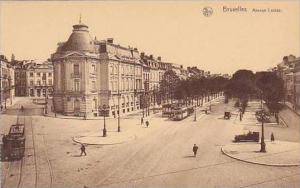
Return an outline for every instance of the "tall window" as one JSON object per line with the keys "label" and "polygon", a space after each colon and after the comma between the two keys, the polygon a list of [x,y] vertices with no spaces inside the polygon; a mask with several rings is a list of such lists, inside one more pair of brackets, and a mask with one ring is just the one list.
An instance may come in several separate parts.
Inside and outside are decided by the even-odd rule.
{"label": "tall window", "polygon": [[95,103],[93,105],[94,109],[97,109],[97,99],[93,99],[93,103]]}
{"label": "tall window", "polygon": [[30,80],[30,86],[33,86],[34,85],[34,81],[32,80]]}
{"label": "tall window", "polygon": [[94,73],[96,72],[96,65],[94,64],[92,64],[92,68],[91,72]]}
{"label": "tall window", "polygon": [[46,73],[43,73],[42,78],[44,80],[46,80]]}
{"label": "tall window", "polygon": [[34,90],[32,89],[30,89],[30,96],[34,96]]}
{"label": "tall window", "polygon": [[79,75],[79,64],[74,64],[74,73],[75,75]]}
{"label": "tall window", "polygon": [[40,77],[40,72],[37,72],[37,76]]}
{"label": "tall window", "polygon": [[30,77],[33,77],[34,75],[34,73],[32,72],[30,72]]}
{"label": "tall window", "polygon": [[79,79],[75,79],[74,82],[74,90],[76,91],[80,91],[80,80]]}
{"label": "tall window", "polygon": [[92,90],[96,90],[96,82],[94,81],[92,81]]}
{"label": "tall window", "polygon": [[48,85],[52,85],[52,79],[48,79]]}
{"label": "tall window", "polygon": [[37,85],[41,85],[41,81],[39,79],[37,82]]}
{"label": "tall window", "polygon": [[49,77],[53,75],[52,74],[50,71],[48,74]]}

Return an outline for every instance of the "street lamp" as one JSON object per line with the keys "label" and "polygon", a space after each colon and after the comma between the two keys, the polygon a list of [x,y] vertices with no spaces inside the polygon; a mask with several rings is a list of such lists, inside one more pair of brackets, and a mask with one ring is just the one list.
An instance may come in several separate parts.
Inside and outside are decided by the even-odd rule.
{"label": "street lamp", "polygon": [[122,131],[120,129],[120,98],[121,94],[119,92],[119,88],[118,91],[118,132]]}
{"label": "street lamp", "polygon": [[45,114],[49,113],[48,112],[48,105],[47,107],[48,101],[48,97],[47,92],[46,90],[45,97]]}
{"label": "street lamp", "polygon": [[261,91],[261,119],[262,125],[262,129],[261,133],[262,131],[261,142],[261,148],[260,152],[266,152],[266,145],[264,141],[264,116],[265,116],[263,108],[263,95]]}
{"label": "street lamp", "polygon": [[197,111],[197,105],[195,105],[195,107],[194,112],[195,110],[194,115],[194,121],[197,121],[197,114],[196,109]]}
{"label": "street lamp", "polygon": [[106,120],[105,122],[106,113],[108,113],[109,107],[109,106],[104,104],[102,107],[100,105],[98,109],[99,111],[99,113],[103,114],[104,120],[103,136],[104,137],[108,136],[107,135],[106,132],[107,134],[106,125]]}

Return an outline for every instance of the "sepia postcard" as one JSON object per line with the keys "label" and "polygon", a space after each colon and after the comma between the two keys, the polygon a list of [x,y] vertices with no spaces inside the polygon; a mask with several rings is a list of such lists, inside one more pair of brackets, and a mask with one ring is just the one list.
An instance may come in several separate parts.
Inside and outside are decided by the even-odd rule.
{"label": "sepia postcard", "polygon": [[120,1],[6,1],[0,1],[0,87],[0,182],[1,188],[91,188],[110,187],[213,188],[300,187],[300,0],[231,0],[175,1],[170,0]]}

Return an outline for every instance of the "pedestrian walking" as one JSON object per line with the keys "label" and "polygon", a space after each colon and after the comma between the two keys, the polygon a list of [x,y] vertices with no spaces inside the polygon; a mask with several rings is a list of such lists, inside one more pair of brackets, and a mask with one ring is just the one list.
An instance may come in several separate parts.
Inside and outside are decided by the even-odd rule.
{"label": "pedestrian walking", "polygon": [[149,121],[147,119],[146,123],[147,129],[149,125]]}
{"label": "pedestrian walking", "polygon": [[24,111],[24,107],[22,105],[21,107],[21,111],[23,112]]}
{"label": "pedestrian walking", "polygon": [[275,140],[273,132],[271,134],[271,142],[273,142]]}
{"label": "pedestrian walking", "polygon": [[145,124],[144,123],[144,119],[145,118],[141,117],[141,125]]}
{"label": "pedestrian walking", "polygon": [[82,143],[81,145],[81,149],[80,147],[81,151],[81,155],[80,153],[81,157],[83,153],[85,156],[87,155],[85,149],[86,149],[84,145]]}
{"label": "pedestrian walking", "polygon": [[198,148],[199,147],[195,144],[194,143],[193,149],[194,157],[196,157]]}

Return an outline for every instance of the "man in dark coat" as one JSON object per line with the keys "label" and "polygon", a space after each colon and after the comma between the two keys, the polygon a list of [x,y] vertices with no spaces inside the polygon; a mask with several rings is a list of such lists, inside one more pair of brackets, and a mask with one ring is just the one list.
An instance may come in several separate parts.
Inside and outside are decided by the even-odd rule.
{"label": "man in dark coat", "polygon": [[81,157],[83,153],[86,157],[85,147],[82,143],[81,145],[81,149],[80,147],[81,151]]}
{"label": "man in dark coat", "polygon": [[273,142],[275,140],[273,132],[271,134],[271,142]]}
{"label": "man in dark coat", "polygon": [[198,148],[199,147],[195,144],[194,143],[193,149],[194,157],[196,157]]}
{"label": "man in dark coat", "polygon": [[146,124],[147,128],[149,125],[149,121],[147,119]]}

